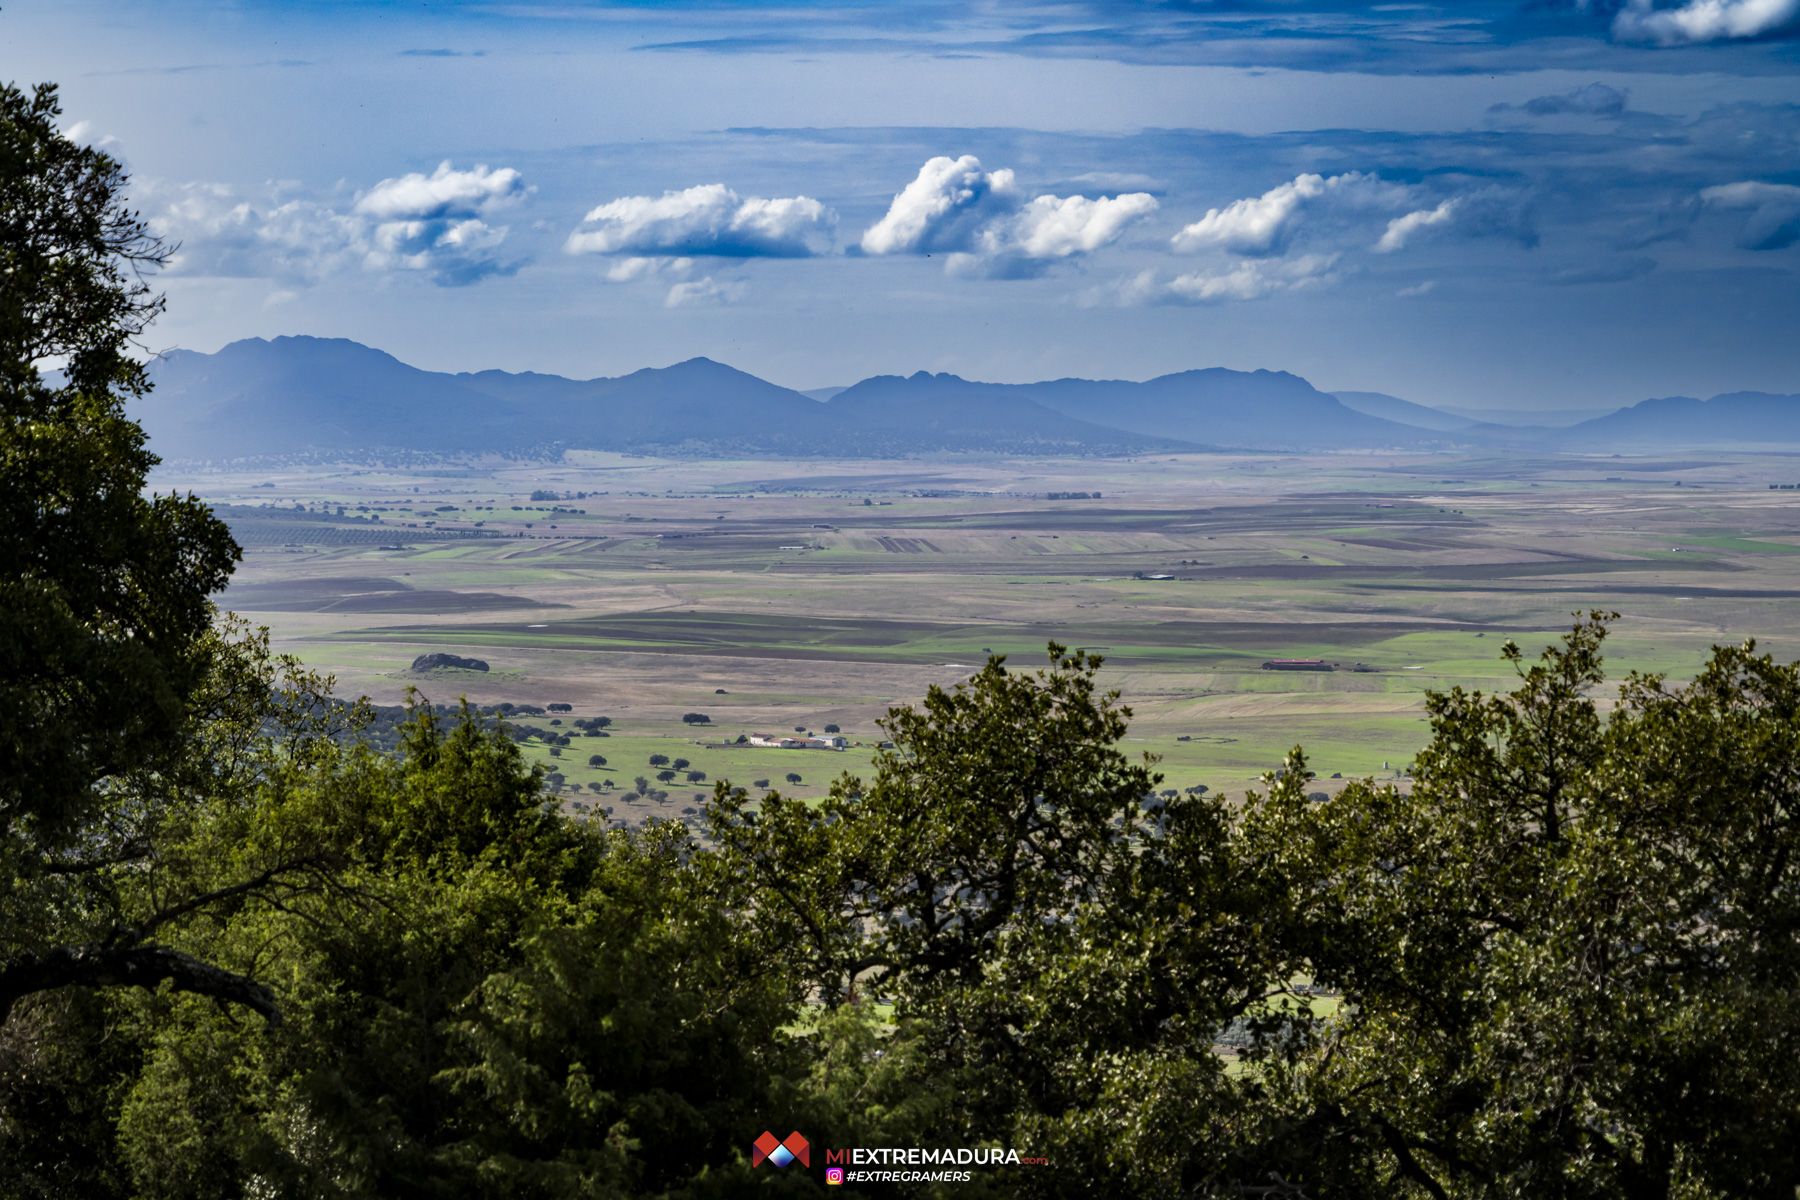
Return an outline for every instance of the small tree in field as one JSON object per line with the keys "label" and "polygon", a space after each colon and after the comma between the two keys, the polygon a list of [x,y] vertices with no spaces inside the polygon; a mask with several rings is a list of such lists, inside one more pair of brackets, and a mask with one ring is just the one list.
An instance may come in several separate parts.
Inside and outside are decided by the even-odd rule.
{"label": "small tree in field", "polygon": [[656,767],[662,767],[667,765],[670,761],[669,756],[660,753],[650,755],[648,761],[649,765]]}
{"label": "small tree in field", "polygon": [[591,767],[604,767],[608,761],[603,755],[595,754],[590,756],[587,764]]}
{"label": "small tree in field", "polygon": [[798,773],[790,772],[785,777],[786,781],[791,784],[798,784],[802,782],[802,776]]}

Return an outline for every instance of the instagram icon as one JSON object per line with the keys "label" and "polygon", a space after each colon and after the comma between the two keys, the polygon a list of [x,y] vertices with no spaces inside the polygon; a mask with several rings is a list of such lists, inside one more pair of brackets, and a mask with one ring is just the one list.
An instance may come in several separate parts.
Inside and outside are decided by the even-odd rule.
{"label": "instagram icon", "polygon": [[844,1171],[842,1167],[827,1167],[825,1181],[829,1185],[841,1185],[845,1183],[844,1175]]}

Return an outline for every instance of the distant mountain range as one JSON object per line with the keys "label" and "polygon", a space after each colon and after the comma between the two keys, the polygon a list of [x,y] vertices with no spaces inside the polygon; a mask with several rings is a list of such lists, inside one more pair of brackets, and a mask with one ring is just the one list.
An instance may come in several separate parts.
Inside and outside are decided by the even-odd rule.
{"label": "distant mountain range", "polygon": [[1706,401],[1684,398],[1654,400],[1565,426],[1506,424],[1367,392],[1324,393],[1288,372],[1199,369],[1142,381],[1064,379],[1028,384],[990,384],[939,373],[872,377],[849,387],[797,392],[702,357],[621,377],[581,380],[534,373],[438,373],[413,368],[378,350],[344,339],[280,337],[234,342],[213,355],[176,350],[151,365],[155,390],[131,409],[150,434],[151,448],[169,460],[317,457],[398,453],[453,456],[480,454],[553,455],[565,449],[593,449],[692,457],[756,456],[881,458],[941,454],[1117,456],[1202,450],[1286,451],[1511,449],[1601,451],[1800,442],[1800,397],[1740,392]]}

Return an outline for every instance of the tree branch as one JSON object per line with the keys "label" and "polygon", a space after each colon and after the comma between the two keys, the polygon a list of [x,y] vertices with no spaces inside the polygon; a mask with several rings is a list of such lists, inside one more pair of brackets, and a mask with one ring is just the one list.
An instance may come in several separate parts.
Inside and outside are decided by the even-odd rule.
{"label": "tree branch", "polygon": [[0,1024],[4,1024],[16,1003],[28,995],[67,986],[108,987],[139,986],[150,990],[169,980],[175,989],[247,1006],[262,1015],[271,1027],[282,1023],[272,990],[253,979],[217,967],[174,949],[159,946],[113,947],[88,944],[59,947],[45,954],[24,957],[0,967]]}

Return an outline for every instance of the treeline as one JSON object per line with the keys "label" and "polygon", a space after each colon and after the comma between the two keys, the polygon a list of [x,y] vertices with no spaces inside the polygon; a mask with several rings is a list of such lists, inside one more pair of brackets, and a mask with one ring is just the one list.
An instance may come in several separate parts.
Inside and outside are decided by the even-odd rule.
{"label": "treeline", "polygon": [[1800,671],[1745,646],[1721,648],[1688,686],[1634,674],[1609,691],[1600,656],[1608,615],[1592,613],[1534,663],[1509,644],[1515,691],[1429,695],[1432,736],[1405,791],[1365,780],[1321,801],[1299,750],[1240,803],[1163,788],[1152,760],[1122,751],[1130,712],[1096,683],[1100,659],[1056,647],[1035,673],[991,659],[973,679],[890,712],[870,779],[842,776],[816,804],[718,785],[696,823],[628,831],[563,818],[495,714],[417,706],[396,726],[392,753],[357,735],[374,716],[211,604],[240,555],[225,526],[196,498],[145,494],[151,457],[121,403],[146,385],[129,345],[161,307],[139,279],[167,253],[122,202],[120,164],[60,136],[54,89],[0,89],[0,226],[9,274],[0,323],[0,705],[0,1197],[164,1200],[829,1195],[822,1167],[756,1165],[752,1142],[798,1129],[816,1147],[1005,1147],[1034,1162],[984,1168],[971,1183],[845,1184],[841,1194],[1085,1197],[1792,1197],[1800,1179]]}

